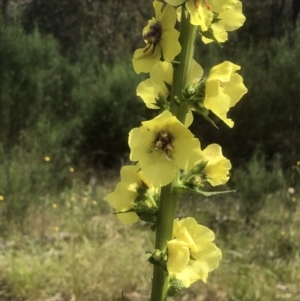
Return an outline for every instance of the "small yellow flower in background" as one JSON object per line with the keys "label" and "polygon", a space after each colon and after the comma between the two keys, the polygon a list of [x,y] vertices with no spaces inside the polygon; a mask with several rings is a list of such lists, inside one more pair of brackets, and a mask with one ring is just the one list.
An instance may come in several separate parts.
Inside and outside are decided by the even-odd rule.
{"label": "small yellow flower in background", "polygon": [[76,197],[75,196],[71,196],[70,200],[73,202],[77,201],[76,200]]}
{"label": "small yellow flower in background", "polygon": [[93,200],[92,203],[92,205],[96,206],[97,205],[97,201],[95,200]]}
{"label": "small yellow flower in background", "polygon": [[1,194],[0,196],[0,201],[3,201],[4,199],[4,198]]}
{"label": "small yellow flower in background", "polygon": [[130,160],[139,162],[141,170],[146,178],[156,187],[164,186],[170,183],[174,178],[177,172],[178,168],[185,170],[191,169],[197,161],[201,159],[200,143],[188,129],[174,116],[167,110],[151,120],[142,122],[142,127],[132,129],[129,134]]}
{"label": "small yellow flower in background", "polygon": [[115,189],[112,193],[107,194],[104,198],[116,211],[118,213],[120,213],[116,215],[123,224],[132,224],[138,221],[139,219],[138,215],[134,212],[126,212],[133,208],[134,201],[139,195],[137,189],[142,186],[142,182],[145,183],[151,190],[151,184],[145,178],[140,170],[140,165],[130,166],[123,166],[121,169],[121,181],[117,185]]}
{"label": "small yellow flower in background", "polygon": [[69,168],[70,173],[74,173],[75,171],[76,170],[72,167]]}
{"label": "small yellow flower in background", "polygon": [[232,166],[229,160],[223,156],[221,146],[217,144],[209,144],[202,152],[203,157],[202,160],[204,162],[208,161],[208,162],[203,171],[208,177],[207,181],[213,186],[224,185],[229,179],[229,171]]}
{"label": "small yellow flower in background", "polygon": [[297,161],[297,165],[300,166],[300,161]]}
{"label": "small yellow flower in background", "polygon": [[194,218],[188,217],[182,220],[174,219],[173,236],[174,239],[168,241],[167,246],[168,253],[167,268],[169,273],[181,281],[185,287],[189,287],[194,282],[201,278],[205,283],[209,272],[217,268],[218,263],[222,256],[221,250],[212,242],[215,238],[214,232],[204,226],[197,224],[197,222]]}
{"label": "small yellow flower in background", "polygon": [[45,162],[49,162],[51,160],[49,156],[45,156],[44,159]]}
{"label": "small yellow flower in background", "polygon": [[280,232],[281,236],[285,236],[285,231],[281,230],[283,231]]}
{"label": "small yellow flower in background", "polygon": [[54,209],[57,208],[57,204],[55,203],[53,203],[52,206]]}
{"label": "small yellow flower in background", "polygon": [[83,197],[81,198],[83,202],[87,202],[88,200],[88,198],[87,197]]}
{"label": "small yellow flower in background", "polygon": [[254,246],[253,245],[249,245],[249,249],[252,250],[254,249]]}
{"label": "small yellow flower in background", "polygon": [[247,89],[243,83],[243,78],[235,71],[240,70],[240,66],[234,64],[228,61],[226,61],[212,68],[206,82],[206,88],[204,101],[203,103],[204,107],[210,110],[230,127],[233,127],[234,123],[231,119],[227,118],[227,114],[230,108],[234,106],[241,98],[247,91]]}
{"label": "small yellow flower in background", "polygon": [[59,227],[55,226],[54,229],[55,232],[58,232],[59,231]]}
{"label": "small yellow flower in background", "polygon": [[138,74],[142,72],[146,73],[150,71],[155,64],[163,57],[165,61],[171,62],[180,53],[181,49],[180,43],[178,42],[179,32],[174,28],[176,21],[176,11],[172,6],[166,5],[162,11],[163,3],[155,0],[153,4],[155,12],[155,18],[149,21],[147,26],[143,30],[143,37],[146,44],[145,48],[137,49],[135,52],[132,61],[135,72]]}

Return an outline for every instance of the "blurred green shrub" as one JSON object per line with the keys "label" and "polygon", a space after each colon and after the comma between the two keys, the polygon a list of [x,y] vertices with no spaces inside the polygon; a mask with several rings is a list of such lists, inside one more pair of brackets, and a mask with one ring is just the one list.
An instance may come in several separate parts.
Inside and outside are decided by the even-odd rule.
{"label": "blurred green shrub", "polygon": [[267,194],[273,193],[277,191],[285,189],[285,182],[279,155],[275,157],[271,161],[267,162],[265,156],[260,151],[256,151],[254,155],[247,164],[245,164],[241,167],[234,170],[232,178],[233,184],[237,189],[236,193],[240,202],[240,206],[239,211],[245,219],[246,224],[250,224],[254,218],[264,206]]}
{"label": "blurred green shrub", "polygon": [[[89,164],[100,163],[108,165],[119,165],[121,156],[127,151],[127,137],[129,129],[140,124],[144,117],[146,109],[140,100],[134,95],[138,79],[131,70],[130,61],[118,62],[109,67],[100,62],[96,46],[93,42],[84,44],[77,62],[71,63],[59,54],[57,41],[51,36],[42,37],[37,30],[28,35],[24,33],[19,24],[15,23],[0,29],[0,135],[1,147],[0,170],[0,194],[6,195],[5,209],[8,216],[26,214],[26,208],[34,201],[28,196],[33,193],[38,196],[46,194],[50,191],[57,191],[61,186],[69,183],[69,166],[81,163]],[[43,160],[46,155],[52,159],[47,166]]]}
{"label": "blurred green shrub", "polygon": [[[37,124],[40,123],[37,139],[40,139],[45,149],[49,150],[54,145],[49,145],[48,140],[52,134],[60,136],[55,147],[59,153],[67,153],[70,158],[81,160],[87,158],[90,164],[95,159],[105,161],[113,161],[127,151],[127,137],[129,129],[138,125],[145,115],[146,110],[141,102],[135,95],[135,88],[139,80],[134,74],[129,61],[117,62],[112,66],[101,64],[95,43],[91,42],[84,44],[77,62],[72,64],[59,54],[57,42],[51,36],[41,37],[36,29],[31,35],[26,35],[17,23],[1,29],[0,42],[0,62],[2,69],[0,76],[0,136],[4,149],[8,150],[19,143],[20,131],[35,130]],[[41,128],[43,124],[48,128],[45,132]],[[49,133],[49,128],[60,133]]]}

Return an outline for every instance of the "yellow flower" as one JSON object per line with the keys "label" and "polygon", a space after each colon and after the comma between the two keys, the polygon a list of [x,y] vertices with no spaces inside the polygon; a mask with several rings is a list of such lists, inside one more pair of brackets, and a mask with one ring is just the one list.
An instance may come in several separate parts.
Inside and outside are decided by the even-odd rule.
{"label": "yellow flower", "polygon": [[173,68],[171,63],[165,61],[163,62],[159,61],[153,67],[150,72],[150,78],[144,81],[139,84],[136,91],[138,96],[142,98],[146,105],[150,109],[159,109],[159,107],[155,105],[156,99],[160,94],[166,98],[168,97],[170,92],[165,83],[171,85],[172,83]]}
{"label": "yellow flower", "polygon": [[186,9],[189,11],[191,20],[190,19],[191,24],[195,25],[200,26],[201,30],[203,31],[207,31],[209,26],[213,20],[213,12],[211,9],[210,1],[202,0],[188,0],[185,5],[186,5]]}
{"label": "yellow flower", "polygon": [[59,227],[55,226],[54,229],[55,232],[58,232],[59,231]]}
{"label": "yellow flower", "polygon": [[75,196],[71,196],[70,200],[73,202],[77,201],[76,200],[76,197]]}
{"label": "yellow flower", "polygon": [[114,192],[107,194],[104,198],[116,211],[118,213],[117,216],[122,223],[127,224],[131,224],[137,222],[139,219],[138,215],[134,212],[126,212],[133,208],[134,202],[139,195],[138,190],[139,186],[141,188],[144,182],[150,189],[151,184],[147,181],[140,170],[140,166],[136,165],[134,166],[123,166],[121,169],[121,182],[118,183],[114,191]]}
{"label": "yellow flower", "polygon": [[3,201],[4,199],[4,198],[1,194],[0,196],[0,201]]}
{"label": "yellow flower", "polygon": [[[166,84],[172,86],[173,72],[173,67],[171,63],[165,61],[163,62],[159,61],[153,67],[150,72],[150,78],[144,81],[139,84],[136,91],[137,95],[141,97],[148,108],[153,109],[159,109],[159,107],[155,105],[156,101],[160,94],[167,99],[170,94],[170,92]],[[190,78],[190,82],[198,81],[199,76],[203,74],[203,70],[201,66],[193,59],[191,70]]]}
{"label": "yellow flower", "polygon": [[178,42],[179,32],[174,28],[176,21],[176,14],[175,10],[171,5],[166,5],[162,12],[163,3],[154,0],[153,5],[155,12],[155,18],[149,21],[147,26],[143,30],[143,36],[146,46],[135,51],[132,61],[135,72],[138,73],[144,72],[145,73],[150,72],[151,68],[160,60],[162,55],[165,61],[171,62],[180,53],[181,49],[180,43]]}
{"label": "yellow flower", "polygon": [[203,103],[204,107],[210,110],[222,120],[230,127],[233,127],[234,123],[231,119],[227,118],[227,113],[231,107],[235,105],[247,91],[247,88],[244,86],[242,77],[235,71],[240,70],[240,66],[234,64],[228,61],[226,61],[212,68],[206,82],[206,88],[204,101]]}
{"label": "yellow flower", "polygon": [[215,237],[214,233],[206,227],[198,224],[194,218],[189,217],[181,220],[177,219],[174,220],[173,235],[174,240],[168,241],[167,245],[168,253],[167,268],[170,274],[173,275],[178,279],[182,281],[185,287],[189,287],[194,282],[199,279],[201,279],[206,282],[209,272],[217,268],[218,263],[222,256],[221,250],[212,242]]}
{"label": "yellow flower", "polygon": [[57,208],[57,204],[55,203],[53,203],[52,206],[55,210]]}
{"label": "yellow flower", "polygon": [[89,201],[88,200],[88,198],[86,197],[82,197],[82,201],[85,202]]}
{"label": "yellow flower", "polygon": [[208,177],[207,181],[213,186],[216,186],[225,184],[229,179],[229,171],[232,167],[230,161],[226,158],[223,156],[221,146],[217,144],[210,144],[203,150],[202,154],[203,156],[202,161],[204,162],[208,161],[208,162],[203,171],[207,176]]}
{"label": "yellow flower", "polygon": [[49,162],[51,160],[49,156],[45,156],[44,159],[45,162]]}
{"label": "yellow flower", "polygon": [[186,0],[166,0],[167,3],[174,6],[178,6],[184,3]]}
{"label": "yellow flower", "polygon": [[97,205],[97,201],[95,200],[93,200],[92,203],[95,207]]}
{"label": "yellow flower", "polygon": [[69,168],[70,173],[76,172],[74,171],[76,170],[72,167]]}
{"label": "yellow flower", "polygon": [[[217,13],[216,18],[217,22],[213,22],[209,27],[210,27],[214,36],[216,40],[220,43],[227,41],[228,37],[227,31],[233,31],[241,27],[244,23],[246,19],[242,12],[242,3],[237,0],[218,1],[215,5],[216,0],[214,1],[210,1],[212,10]],[[202,39],[204,43],[209,43],[214,41],[206,37],[202,35]],[[217,3],[217,8],[216,6]]]}
{"label": "yellow flower", "polygon": [[194,138],[194,135],[168,111],[165,111],[152,120],[143,122],[141,127],[132,129],[129,134],[129,144],[131,151],[130,156],[130,160],[139,162],[142,171],[145,177],[156,187],[164,186],[170,183],[176,175],[178,168],[188,170],[194,166],[194,163],[198,161],[201,157],[200,144],[198,139]]}

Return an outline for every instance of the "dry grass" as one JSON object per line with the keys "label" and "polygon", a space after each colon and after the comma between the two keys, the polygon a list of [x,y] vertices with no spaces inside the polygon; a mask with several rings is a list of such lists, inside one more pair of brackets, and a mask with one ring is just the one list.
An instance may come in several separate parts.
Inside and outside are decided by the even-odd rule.
{"label": "dry grass", "polygon": [[[153,249],[154,234],[147,225],[141,223],[130,227],[121,225],[105,203],[100,199],[112,188],[113,179],[98,187],[96,196],[85,193],[86,187],[77,186],[57,196],[44,196],[42,205],[31,209],[21,229],[13,223],[7,224],[8,231],[0,243],[0,300],[52,301],[122,301],[122,289],[127,300],[136,301],[149,300],[152,267],[146,261],[145,251]],[[299,196],[295,195],[291,204],[283,192],[268,195],[264,208],[255,218],[250,226],[246,226],[239,214],[239,200],[234,199],[235,195],[208,200],[192,197],[181,200],[177,214],[184,215],[192,214],[202,223],[214,229],[217,235],[217,244],[223,249],[223,259],[219,268],[210,275],[207,285],[197,281],[191,288],[182,290],[173,300],[179,301],[240,301],[299,300],[300,266],[300,223]]]}

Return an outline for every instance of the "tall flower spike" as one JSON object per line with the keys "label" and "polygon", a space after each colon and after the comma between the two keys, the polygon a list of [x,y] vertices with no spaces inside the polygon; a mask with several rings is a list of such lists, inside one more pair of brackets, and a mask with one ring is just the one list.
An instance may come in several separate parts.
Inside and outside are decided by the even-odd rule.
{"label": "tall flower spike", "polygon": [[170,183],[175,177],[178,168],[188,170],[193,167],[195,163],[201,159],[200,143],[188,129],[184,125],[179,122],[177,118],[168,111],[165,111],[152,120],[143,122],[141,127],[132,129],[129,134],[129,144],[131,151],[130,156],[130,160],[139,162],[143,174],[153,183],[154,187],[164,186]]}
{"label": "tall flower spike", "polygon": [[155,12],[155,18],[149,21],[147,26],[143,30],[143,37],[146,44],[145,48],[137,49],[135,52],[132,61],[135,72],[138,74],[142,72],[146,73],[151,71],[151,69],[161,58],[163,55],[164,60],[170,62],[180,53],[181,49],[180,43],[178,42],[179,32],[174,28],[176,21],[176,14],[175,10],[171,5],[166,5],[162,12],[162,8],[163,4],[155,0],[153,4]]}

